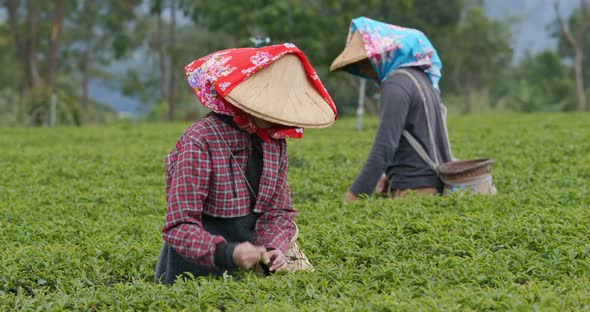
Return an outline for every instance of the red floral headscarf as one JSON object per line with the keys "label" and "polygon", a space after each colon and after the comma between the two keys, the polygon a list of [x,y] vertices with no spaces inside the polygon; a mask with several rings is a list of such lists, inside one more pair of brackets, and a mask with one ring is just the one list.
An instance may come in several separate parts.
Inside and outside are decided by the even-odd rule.
{"label": "red floral headscarf", "polygon": [[251,118],[224,99],[234,88],[251,75],[259,71],[286,54],[293,54],[299,58],[302,63],[310,81],[332,109],[337,119],[336,108],[330,96],[322,84],[314,70],[303,53],[294,44],[287,43],[259,48],[240,48],[223,50],[210,54],[192,62],[185,67],[185,71],[189,85],[204,107],[208,108],[215,112],[231,116],[238,126],[249,133],[255,133],[265,141],[271,138],[301,138],[303,134],[303,128],[283,126],[278,126],[266,129],[257,128]]}

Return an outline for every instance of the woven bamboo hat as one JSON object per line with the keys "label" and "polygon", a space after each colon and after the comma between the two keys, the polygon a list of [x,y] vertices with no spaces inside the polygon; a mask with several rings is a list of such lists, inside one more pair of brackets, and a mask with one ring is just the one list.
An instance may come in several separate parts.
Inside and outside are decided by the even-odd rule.
{"label": "woven bamboo hat", "polygon": [[202,105],[218,113],[233,116],[237,109],[258,118],[284,126],[302,128],[321,128],[330,126],[337,118],[337,109],[332,99],[313,68],[303,53],[292,43],[285,43],[259,48],[237,48],[218,51],[193,61],[185,67],[186,80]]}
{"label": "woven bamboo hat", "polygon": [[377,78],[377,74],[374,70],[368,58],[360,33],[356,30],[355,30],[345,48],[333,62],[330,67],[331,71],[341,70],[350,67],[356,67],[353,71],[372,78]]}
{"label": "woven bamboo hat", "polygon": [[491,174],[491,167],[493,163],[493,160],[485,158],[454,161],[444,163],[439,166],[439,173],[442,180],[448,183],[468,181],[477,179]]}
{"label": "woven bamboo hat", "polygon": [[296,55],[287,54],[245,80],[233,89],[225,98],[229,102],[238,108],[252,115],[265,120],[282,125],[309,128],[322,128],[330,126],[335,120],[335,112],[308,79],[304,67]]}
{"label": "woven bamboo hat", "polygon": [[340,69],[348,65],[368,59],[367,55],[360,33],[356,29],[347,43],[343,51],[339,55],[332,63],[329,70],[334,71]]}

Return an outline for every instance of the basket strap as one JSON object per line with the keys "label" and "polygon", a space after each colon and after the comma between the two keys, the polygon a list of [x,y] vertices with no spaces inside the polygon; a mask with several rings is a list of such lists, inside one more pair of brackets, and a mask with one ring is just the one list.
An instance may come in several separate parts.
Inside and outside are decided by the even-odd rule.
{"label": "basket strap", "polygon": [[446,106],[441,102],[440,106],[441,106],[443,128],[445,136],[446,141],[447,141],[448,150],[446,151],[448,154],[448,159],[453,160],[455,159],[452,153],[451,143],[450,140],[448,132],[447,123],[447,115],[448,111]]}
{"label": "basket strap", "polygon": [[403,130],[403,135],[409,143],[423,160],[425,161],[428,166],[438,174],[438,166],[432,159],[428,154],[427,152],[417,140],[406,130]]}
{"label": "basket strap", "polygon": [[430,125],[431,120],[430,118],[430,114],[426,100],[426,98],[422,88],[420,84],[414,76],[407,71],[403,69],[399,69],[394,72],[394,74],[402,74],[408,77],[413,81],[417,88],[419,92],[424,108],[427,125],[428,134],[430,147],[433,156],[434,163],[438,165],[440,163],[437,151],[436,152],[434,137],[432,128]]}
{"label": "basket strap", "polygon": [[[427,126],[429,141],[434,159],[429,154],[416,138],[408,131],[404,130],[402,134],[422,159],[438,174],[438,166],[440,163],[434,140],[433,130],[430,121],[430,114],[426,100],[426,97],[420,84],[412,74],[403,69],[398,69],[391,75],[401,74],[405,75],[413,81],[419,92],[423,104],[427,122]],[[443,123],[443,129],[448,146],[448,150],[447,151],[449,159],[453,159],[453,158],[450,146],[450,142],[446,125],[446,116],[447,110],[445,106],[441,104],[442,117]]]}

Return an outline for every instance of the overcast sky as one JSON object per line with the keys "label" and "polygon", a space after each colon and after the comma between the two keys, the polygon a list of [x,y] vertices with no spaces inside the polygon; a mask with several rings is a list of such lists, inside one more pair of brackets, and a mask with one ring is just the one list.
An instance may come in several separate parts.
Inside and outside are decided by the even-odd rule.
{"label": "overcast sky", "polygon": [[[521,21],[512,26],[513,38],[513,42],[515,61],[519,61],[527,51],[534,53],[540,52],[544,50],[556,48],[556,42],[550,36],[547,27],[556,17],[553,5],[555,0],[486,0],[486,11],[489,16],[498,19],[503,19],[511,17],[517,17]],[[573,10],[579,6],[580,0],[560,0],[560,8],[562,17],[566,18],[571,14]]]}

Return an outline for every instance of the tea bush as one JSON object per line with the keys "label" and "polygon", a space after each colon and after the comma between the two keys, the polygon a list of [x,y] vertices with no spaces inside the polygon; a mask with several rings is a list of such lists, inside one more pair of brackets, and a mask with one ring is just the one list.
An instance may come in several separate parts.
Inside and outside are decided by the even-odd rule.
{"label": "tea bush", "polygon": [[355,119],[340,120],[329,129],[307,131],[302,140],[289,140],[289,179],[301,234],[300,244],[316,267],[316,271],[267,277],[245,274],[215,278],[203,277],[169,286],[153,285],[153,271],[161,245],[160,231],[165,215],[164,158],[188,124],[146,124],[47,129],[0,129],[0,310],[203,310],[409,310],[590,310],[590,114],[540,114],[532,115],[487,115],[451,118],[449,125],[455,156],[463,159],[486,155],[495,159],[493,174],[499,194],[494,196],[411,198],[394,201],[372,197],[354,204],[342,204],[341,197],[360,169],[369,150],[378,121],[370,119],[364,132],[355,132]]}

